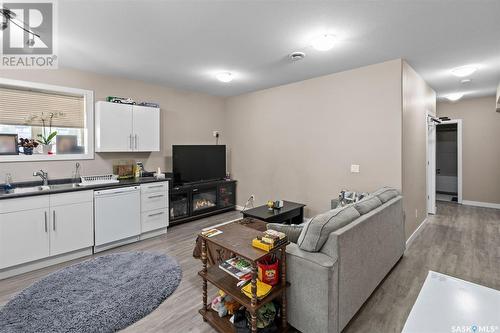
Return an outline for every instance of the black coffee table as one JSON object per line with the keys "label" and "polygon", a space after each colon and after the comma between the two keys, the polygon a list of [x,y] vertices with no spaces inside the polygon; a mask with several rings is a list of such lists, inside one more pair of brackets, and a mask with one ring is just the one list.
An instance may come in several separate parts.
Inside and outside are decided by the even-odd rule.
{"label": "black coffee table", "polygon": [[295,224],[299,224],[303,222],[303,209],[306,205],[298,203],[288,201],[284,201],[283,208],[270,210],[266,205],[260,206],[242,211],[243,217],[250,217],[262,220],[269,223]]}

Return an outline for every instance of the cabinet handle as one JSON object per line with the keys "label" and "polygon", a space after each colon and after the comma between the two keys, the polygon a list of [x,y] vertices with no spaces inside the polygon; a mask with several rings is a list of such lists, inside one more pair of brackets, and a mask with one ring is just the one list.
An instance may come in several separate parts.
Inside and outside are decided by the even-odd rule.
{"label": "cabinet handle", "polygon": [[151,217],[160,215],[164,214],[163,210],[162,212],[155,213],[153,214],[149,214],[148,217]]}
{"label": "cabinet handle", "polygon": [[56,213],[54,209],[53,211],[53,229],[55,232],[56,228]]}
{"label": "cabinet handle", "polygon": [[162,194],[158,195],[153,195],[148,197],[149,199],[163,197],[165,196]]}
{"label": "cabinet handle", "polygon": [[129,137],[129,148],[132,149],[133,147],[132,142],[133,138],[132,140],[132,134],[130,134]]}
{"label": "cabinet handle", "polygon": [[163,187],[163,185],[156,185],[152,186],[148,186],[148,188],[156,188]]}
{"label": "cabinet handle", "polygon": [[48,232],[48,228],[47,215],[47,211],[45,211],[44,214],[44,218],[45,232]]}
{"label": "cabinet handle", "polygon": [[138,149],[138,136],[139,135],[135,134],[135,149]]}
{"label": "cabinet handle", "polygon": [[194,189],[191,191],[196,192],[198,191],[198,189]]}

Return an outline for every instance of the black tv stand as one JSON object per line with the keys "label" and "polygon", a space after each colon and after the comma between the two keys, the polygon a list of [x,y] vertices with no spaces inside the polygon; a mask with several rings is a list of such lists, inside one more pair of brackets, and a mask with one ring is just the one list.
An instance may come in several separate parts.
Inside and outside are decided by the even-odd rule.
{"label": "black tv stand", "polygon": [[215,180],[206,182],[188,183],[180,185],[175,183],[170,189],[169,194],[169,199],[170,225],[174,225],[190,221],[212,215],[233,210],[236,208],[236,180]]}

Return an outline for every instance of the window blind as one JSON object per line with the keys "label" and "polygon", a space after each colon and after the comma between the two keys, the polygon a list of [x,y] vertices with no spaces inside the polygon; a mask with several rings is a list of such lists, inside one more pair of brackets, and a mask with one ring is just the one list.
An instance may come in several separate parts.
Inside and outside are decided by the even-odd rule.
{"label": "window blind", "polygon": [[[84,96],[74,96],[43,92],[0,87],[0,124],[11,125],[22,125],[41,126],[42,122],[40,117],[43,114],[46,119],[52,113],[63,113],[60,116],[53,118],[52,127],[79,128],[84,128],[85,117]],[[33,116],[39,116],[27,124],[27,120]],[[47,127],[49,122],[46,122]]]}

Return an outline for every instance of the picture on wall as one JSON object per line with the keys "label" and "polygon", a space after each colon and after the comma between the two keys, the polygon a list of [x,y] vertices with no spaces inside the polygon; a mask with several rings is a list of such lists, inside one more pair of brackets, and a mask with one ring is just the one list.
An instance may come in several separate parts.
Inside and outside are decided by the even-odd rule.
{"label": "picture on wall", "polygon": [[18,155],[18,144],[17,146],[18,139],[18,135],[16,134],[0,134],[0,155]]}

